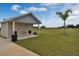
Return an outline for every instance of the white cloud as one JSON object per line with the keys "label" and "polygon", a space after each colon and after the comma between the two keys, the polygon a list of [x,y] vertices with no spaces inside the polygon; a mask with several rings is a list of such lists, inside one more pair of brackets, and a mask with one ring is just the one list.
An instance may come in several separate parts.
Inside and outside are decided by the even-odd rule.
{"label": "white cloud", "polygon": [[78,21],[79,17],[79,4],[77,4],[75,5],[71,7],[70,7],[72,11],[72,14],[71,14],[66,22],[68,24],[75,24],[73,25],[78,24],[79,24],[79,19]]}
{"label": "white cloud", "polygon": [[11,10],[16,11],[21,14],[26,14],[30,12],[39,11],[47,11],[47,8],[43,7],[31,7],[24,9],[22,9],[20,5],[13,5],[11,8]]}
{"label": "white cloud", "polygon": [[78,14],[79,16],[79,4],[77,4],[71,8],[72,10],[72,14],[76,14],[77,15]]}
{"label": "white cloud", "polygon": [[43,6],[50,6],[57,5],[57,3],[43,3],[39,5]]}
{"label": "white cloud", "polygon": [[41,20],[42,22],[41,27],[43,25],[47,27],[55,27],[62,26],[63,25],[63,21],[61,19],[53,18],[54,19],[51,18],[49,19],[45,19]]}
{"label": "white cloud", "polygon": [[20,10],[19,13],[22,14],[27,14],[30,13],[25,10]]}
{"label": "white cloud", "polygon": [[21,14],[27,14],[29,12],[27,11],[22,9],[20,5],[13,5],[11,8],[11,10],[16,11]]}
{"label": "white cloud", "polygon": [[20,5],[14,5],[10,8],[14,11],[18,11],[21,7]]}
{"label": "white cloud", "polygon": [[79,10],[75,10],[77,9],[73,10],[73,14],[77,14],[76,15],[78,14],[79,16]]}
{"label": "white cloud", "polygon": [[43,7],[38,8],[36,7],[28,7],[30,8],[26,8],[26,10],[31,11],[47,11],[47,8]]}
{"label": "white cloud", "polygon": [[79,16],[70,16],[66,22],[68,23],[66,24],[79,24]]}
{"label": "white cloud", "polygon": [[69,16],[69,19],[68,17],[67,21],[71,21],[74,20],[73,23],[74,21],[79,19],[79,16]]}

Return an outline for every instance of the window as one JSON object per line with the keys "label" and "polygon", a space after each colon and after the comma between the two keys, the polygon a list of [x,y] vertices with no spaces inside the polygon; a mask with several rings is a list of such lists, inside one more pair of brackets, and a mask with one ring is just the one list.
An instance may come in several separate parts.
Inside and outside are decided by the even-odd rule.
{"label": "window", "polygon": [[29,30],[29,34],[31,34],[31,30]]}

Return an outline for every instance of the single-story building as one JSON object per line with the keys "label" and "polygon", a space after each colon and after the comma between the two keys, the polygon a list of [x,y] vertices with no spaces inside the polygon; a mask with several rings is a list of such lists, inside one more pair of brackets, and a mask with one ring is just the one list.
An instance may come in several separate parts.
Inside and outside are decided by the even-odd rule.
{"label": "single-story building", "polygon": [[11,36],[16,30],[17,32],[18,37],[25,37],[31,35],[33,35],[33,24],[41,24],[41,22],[31,13],[27,14],[21,15],[20,16],[8,19],[1,22],[1,35],[7,38],[11,38]]}

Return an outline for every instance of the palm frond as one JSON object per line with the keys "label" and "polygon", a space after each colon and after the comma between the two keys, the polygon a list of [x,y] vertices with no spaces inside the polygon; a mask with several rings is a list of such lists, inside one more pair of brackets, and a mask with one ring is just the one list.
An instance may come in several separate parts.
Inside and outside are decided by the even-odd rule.
{"label": "palm frond", "polygon": [[56,12],[56,14],[60,16],[62,19],[63,20],[65,21],[69,16],[69,12],[72,13],[72,10],[69,9],[65,11],[65,13],[60,12]]}
{"label": "palm frond", "polygon": [[60,16],[62,18],[63,17],[63,13],[61,12],[56,12],[56,14]]}
{"label": "palm frond", "polygon": [[69,13],[72,13],[72,10],[69,9],[65,11],[63,19],[65,20],[69,17]]}
{"label": "palm frond", "polygon": [[73,11],[69,9],[65,11],[65,14],[73,13],[71,12]]}

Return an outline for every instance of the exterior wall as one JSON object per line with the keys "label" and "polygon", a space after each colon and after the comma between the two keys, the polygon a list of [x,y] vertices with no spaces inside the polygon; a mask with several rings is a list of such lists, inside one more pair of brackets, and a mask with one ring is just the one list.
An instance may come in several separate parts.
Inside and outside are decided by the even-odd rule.
{"label": "exterior wall", "polygon": [[[20,23],[15,23],[15,31],[17,31],[18,37],[24,37],[30,35],[32,35],[33,34],[33,27],[32,24]],[[12,33],[12,23],[10,23],[8,24],[9,28],[9,32],[8,30],[9,34],[8,37],[11,37]],[[32,32],[31,34],[28,33],[29,30],[31,30]]]}
{"label": "exterior wall", "polygon": [[13,29],[12,26],[12,22],[9,22],[8,25],[8,38],[12,38],[11,37],[13,31],[11,30]]}
{"label": "exterior wall", "polygon": [[1,26],[1,35],[5,37],[8,37],[8,23],[2,23]]}
{"label": "exterior wall", "polygon": [[0,29],[0,35],[1,33],[1,27]]}
{"label": "exterior wall", "polygon": [[33,28],[32,24],[20,23],[16,23],[15,26],[15,30],[17,31],[18,37],[25,37],[29,35],[32,35],[34,33],[29,34],[29,31],[30,29],[33,33]]}

